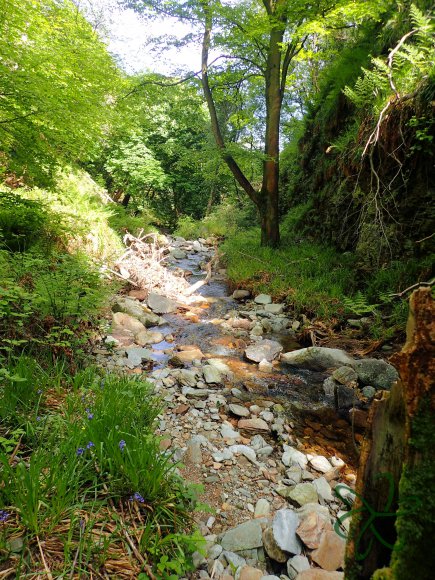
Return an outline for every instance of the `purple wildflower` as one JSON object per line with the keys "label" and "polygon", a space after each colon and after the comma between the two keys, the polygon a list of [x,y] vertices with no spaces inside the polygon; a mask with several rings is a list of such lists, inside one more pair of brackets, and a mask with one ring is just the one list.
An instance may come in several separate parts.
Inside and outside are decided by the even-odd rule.
{"label": "purple wildflower", "polygon": [[95,446],[93,442],[90,441],[86,446],[86,449],[90,449]]}
{"label": "purple wildflower", "polygon": [[83,455],[84,451],[84,448],[80,447],[79,447],[76,452],[76,455],[79,456]]}
{"label": "purple wildflower", "polygon": [[119,447],[121,451],[124,451],[124,449],[126,446],[126,444],[125,440],[121,440],[119,443]]}
{"label": "purple wildflower", "polygon": [[93,419],[94,415],[93,413],[89,413],[88,412],[87,417],[89,420]]}
{"label": "purple wildflower", "polygon": [[134,495],[129,498],[130,501],[137,501],[140,503],[145,503],[145,501],[143,497],[137,492],[135,492]]}
{"label": "purple wildflower", "polygon": [[8,519],[9,515],[9,513],[8,512],[4,510],[0,510],[0,522],[4,522]]}
{"label": "purple wildflower", "polygon": [[36,419],[38,422],[42,420],[42,417],[38,416],[37,415]]}

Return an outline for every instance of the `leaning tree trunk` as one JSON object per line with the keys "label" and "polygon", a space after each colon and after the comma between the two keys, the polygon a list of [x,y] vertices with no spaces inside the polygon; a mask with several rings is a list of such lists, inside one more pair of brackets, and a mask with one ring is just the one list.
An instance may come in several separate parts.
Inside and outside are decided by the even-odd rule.
{"label": "leaning tree trunk", "polygon": [[[435,567],[432,544],[434,533],[433,515],[435,511],[435,500],[428,490],[435,489],[435,464],[432,458],[435,445],[435,428],[434,421],[435,399],[434,381],[435,367],[435,333],[434,320],[435,308],[430,289],[420,289],[413,294],[410,300],[410,312],[407,329],[407,342],[401,353],[395,356],[393,361],[399,369],[401,380],[396,383],[390,392],[382,391],[373,403],[369,416],[366,435],[362,446],[351,529],[346,554],[346,576],[347,580],[372,578],[407,580],[412,577],[419,580],[432,578]],[[383,568],[391,563],[391,568]]]}

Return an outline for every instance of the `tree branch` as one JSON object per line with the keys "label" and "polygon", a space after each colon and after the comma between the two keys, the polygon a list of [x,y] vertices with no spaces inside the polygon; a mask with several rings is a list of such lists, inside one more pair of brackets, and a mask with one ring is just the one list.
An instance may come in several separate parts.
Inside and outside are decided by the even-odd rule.
{"label": "tree branch", "polygon": [[233,174],[236,180],[253,202],[257,205],[260,204],[259,195],[245,175],[231,154],[227,150],[219,123],[215,104],[209,82],[208,75],[208,59],[210,44],[212,25],[212,16],[208,4],[204,7],[205,15],[205,27],[202,48],[202,82],[204,94],[209,111],[212,130],[217,146],[221,153],[223,159]]}

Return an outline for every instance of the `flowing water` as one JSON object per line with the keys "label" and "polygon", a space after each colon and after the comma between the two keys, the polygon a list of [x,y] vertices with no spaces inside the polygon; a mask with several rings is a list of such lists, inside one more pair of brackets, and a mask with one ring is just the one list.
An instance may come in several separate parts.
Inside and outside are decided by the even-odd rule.
{"label": "flowing water", "polygon": [[[196,345],[207,357],[219,358],[228,365],[234,374],[232,385],[244,391],[249,399],[264,398],[271,399],[282,404],[292,416],[294,426],[300,436],[313,441],[313,446],[340,452],[352,463],[355,459],[355,449],[349,422],[340,416],[324,402],[322,383],[327,375],[324,373],[293,368],[286,365],[277,365],[271,373],[259,372],[257,365],[244,359],[244,350],[249,342],[224,332],[219,323],[230,311],[235,315],[244,308],[229,296],[229,288],[224,275],[214,275],[208,284],[201,287],[197,292],[207,301],[198,303],[189,309],[198,316],[198,322],[193,322],[179,313],[163,315],[168,324],[154,329],[166,334],[172,334],[175,340],[171,343],[164,341],[153,346],[155,362],[154,369],[166,366],[174,346]],[[199,264],[205,258],[200,254],[191,254],[170,267],[192,272],[189,281],[192,285],[206,277]],[[281,342],[285,353],[300,347],[290,332],[263,336]]]}

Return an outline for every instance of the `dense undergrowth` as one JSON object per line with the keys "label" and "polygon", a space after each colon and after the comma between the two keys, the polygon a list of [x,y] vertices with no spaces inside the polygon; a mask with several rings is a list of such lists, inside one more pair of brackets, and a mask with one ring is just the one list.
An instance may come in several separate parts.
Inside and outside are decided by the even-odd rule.
{"label": "dense undergrowth", "polygon": [[124,231],[135,227],[149,230],[150,216],[131,215],[106,200],[105,193],[84,173],[69,171],[59,175],[55,187],[48,190],[35,188],[1,189],[0,238],[0,570],[15,570],[17,578],[41,573],[56,578],[78,574],[82,577],[103,573],[111,577],[178,578],[189,566],[189,554],[198,547],[198,538],[192,534],[192,515],[196,502],[194,490],[183,483],[169,455],[159,450],[159,441],[154,432],[156,419],[162,409],[161,402],[152,396],[150,385],[136,377],[107,375],[88,365],[87,353],[109,294],[118,287],[104,275],[112,261],[124,251],[121,240]]}
{"label": "dense undergrowth", "polygon": [[403,338],[408,308],[406,298],[395,296],[419,279],[423,280],[430,275],[432,262],[430,254],[421,259],[393,260],[376,269],[368,269],[365,263],[360,261],[357,253],[339,251],[330,244],[319,241],[304,225],[305,214],[310,208],[309,203],[296,206],[285,215],[281,223],[282,241],[281,248],[277,250],[260,246],[259,228],[249,226],[253,221],[247,209],[226,205],[215,210],[201,222],[183,218],[176,233],[187,238],[215,235],[224,238],[220,247],[232,287],[245,287],[257,293],[264,292],[272,294],[275,299],[285,301],[295,315],[305,314],[309,319],[323,320],[340,329],[347,319],[371,317],[368,336],[379,341],[398,337]]}

